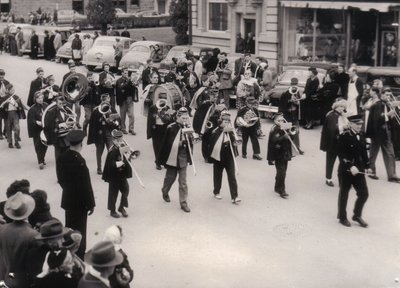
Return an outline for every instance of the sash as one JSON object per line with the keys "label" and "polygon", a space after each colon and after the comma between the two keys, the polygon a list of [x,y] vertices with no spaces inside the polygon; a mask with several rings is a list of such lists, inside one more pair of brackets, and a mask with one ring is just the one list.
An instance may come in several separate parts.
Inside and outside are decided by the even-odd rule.
{"label": "sash", "polygon": [[217,140],[215,146],[214,144],[213,150],[211,154],[211,158],[215,159],[217,161],[221,161],[220,156],[221,148],[223,140],[224,132],[222,132]]}
{"label": "sash", "polygon": [[166,164],[170,166],[177,167],[177,163],[179,148],[180,137],[181,135],[182,129],[180,128],[177,133],[171,148],[169,156],[167,161]]}

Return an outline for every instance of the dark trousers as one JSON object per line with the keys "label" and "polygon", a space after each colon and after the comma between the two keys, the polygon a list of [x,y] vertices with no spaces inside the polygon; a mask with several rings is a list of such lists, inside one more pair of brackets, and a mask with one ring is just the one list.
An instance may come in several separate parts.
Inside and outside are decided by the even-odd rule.
{"label": "dark trousers", "polygon": [[369,196],[368,189],[366,182],[365,175],[359,174],[354,176],[349,172],[345,172],[339,173],[339,183],[340,187],[338,203],[338,219],[343,220],[347,219],[347,214],[346,210],[349,192],[352,186],[353,186],[356,191],[357,197],[354,208],[354,217],[361,217],[363,208]]}
{"label": "dark trousers", "polygon": [[286,173],[288,165],[288,160],[278,159],[279,160],[275,160],[276,174],[275,181],[275,185],[274,190],[279,193],[281,193],[285,192],[285,183]]}
{"label": "dark trousers", "polygon": [[332,179],[332,175],[335,162],[337,157],[337,153],[334,151],[327,151],[326,154],[326,179]]}
{"label": "dark trousers", "polygon": [[162,190],[163,195],[168,195],[169,192],[178,175],[179,175],[178,181],[179,185],[179,199],[180,203],[188,201],[187,200],[188,194],[188,190],[186,174],[187,167],[181,168],[169,167],[168,165],[166,172],[163,185]]}
{"label": "dark trousers", "polygon": [[33,142],[35,150],[37,156],[38,164],[44,163],[45,161],[45,157],[47,150],[47,146],[42,143],[39,135],[34,137],[33,138]]}
{"label": "dark trousers", "polygon": [[106,136],[102,138],[95,143],[96,149],[97,168],[97,170],[102,170],[102,156],[105,148],[106,146],[109,150],[112,145],[112,138],[111,136],[109,137]]}
{"label": "dark trousers", "polygon": [[61,147],[57,145],[54,145],[55,157],[55,162],[56,170],[57,180],[59,179],[60,171],[59,173],[58,163],[58,159],[60,155],[64,153],[64,152],[68,150],[68,147]]}
{"label": "dark trousers", "polygon": [[117,181],[113,181],[109,182],[108,199],[108,209],[111,211],[116,211],[116,203],[119,190],[121,193],[121,198],[119,208],[128,207],[128,206],[129,184],[126,178],[124,179],[117,179]]}
{"label": "dark trousers", "polygon": [[21,141],[20,136],[19,116],[17,111],[8,111],[7,114],[7,120],[6,124],[7,138],[8,143],[12,143],[13,141],[12,132],[14,132],[14,139],[15,143]]}
{"label": "dark trousers", "polygon": [[257,132],[256,125],[255,125],[251,127],[243,127],[241,128],[242,132],[242,153],[243,155],[247,155],[247,145],[249,138],[250,138],[252,145],[253,150],[253,154],[260,154],[260,147],[257,136]]}
{"label": "dark trousers", "polygon": [[374,174],[376,174],[376,166],[375,164],[380,148],[382,148],[382,154],[387,174],[388,178],[389,179],[397,177],[396,174],[396,170],[395,157],[393,145],[391,139],[391,135],[390,132],[387,138],[379,141],[375,139],[371,139],[370,155],[370,166]]}
{"label": "dark trousers", "polygon": [[82,238],[80,246],[76,254],[77,255],[82,259],[84,259],[84,255],[86,250],[86,239],[87,219],[87,215],[88,211],[84,210],[65,210],[65,226],[70,228],[74,230],[77,230],[82,234]]}
{"label": "dark trousers", "polygon": [[165,125],[155,125],[155,129],[153,129],[152,134],[152,141],[155,158],[156,160],[160,151],[162,142],[166,129]]}
{"label": "dark trousers", "polygon": [[235,167],[234,162],[231,155],[229,160],[222,162],[218,161],[214,162],[213,169],[214,191],[213,190],[214,195],[219,194],[221,189],[223,172],[224,168],[226,170],[227,174],[231,197],[231,199],[234,199],[238,197],[238,187],[236,178],[235,173]]}

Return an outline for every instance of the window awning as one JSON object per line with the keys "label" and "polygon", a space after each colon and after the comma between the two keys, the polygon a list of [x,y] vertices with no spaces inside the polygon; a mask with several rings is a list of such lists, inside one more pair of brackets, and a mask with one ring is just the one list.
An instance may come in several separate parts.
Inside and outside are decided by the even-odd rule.
{"label": "window awning", "polygon": [[356,8],[362,10],[360,11],[365,11],[376,10],[380,12],[388,12],[391,7],[400,7],[400,3],[390,2],[383,3],[381,2],[362,2],[340,1],[299,1],[281,0],[281,5],[285,7],[300,8],[304,8],[327,9],[336,9],[340,10],[343,9]]}

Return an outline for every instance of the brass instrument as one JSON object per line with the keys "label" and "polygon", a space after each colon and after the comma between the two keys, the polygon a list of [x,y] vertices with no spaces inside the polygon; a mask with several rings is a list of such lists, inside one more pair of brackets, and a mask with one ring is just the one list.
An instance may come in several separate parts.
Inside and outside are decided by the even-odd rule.
{"label": "brass instrument", "polygon": [[250,109],[242,116],[244,117],[238,117],[236,121],[237,126],[242,127],[251,127],[255,125],[259,119],[259,118],[252,109]]}
{"label": "brass instrument", "polygon": [[183,122],[184,128],[182,128],[182,132],[184,136],[187,143],[190,158],[192,162],[193,172],[195,176],[197,173],[191,148],[189,138],[189,134],[192,134],[194,138],[194,131],[191,124],[186,122],[184,124]]}
{"label": "brass instrument", "polygon": [[213,127],[213,123],[211,121],[207,121],[205,126],[207,129],[211,129]]}
{"label": "brass instrument", "polygon": [[64,123],[66,124],[64,128],[64,126],[59,127],[58,134],[57,136],[59,137],[63,137],[67,135],[70,131],[76,128],[76,122],[77,116],[75,112],[72,109],[65,105],[62,110],[67,116]]}
{"label": "brass instrument", "polygon": [[400,114],[396,108],[399,108],[400,104],[400,100],[397,100],[393,94],[390,94],[390,96],[387,103],[389,107],[390,111],[393,111],[393,116],[396,121],[399,126],[400,124]]}
{"label": "brass instrument", "polygon": [[295,150],[297,154],[300,154],[299,150],[293,141],[290,136],[293,136],[297,134],[298,132],[298,130],[296,126],[295,126],[290,122],[289,122],[284,118],[283,118],[285,122],[284,123],[280,125],[280,127],[288,137],[293,149]]}
{"label": "brass instrument", "polygon": [[175,110],[171,109],[168,107],[168,103],[166,99],[161,98],[159,99],[158,99],[155,105],[158,110],[158,116],[161,120],[163,123],[168,124],[172,122],[173,121],[173,117],[175,113]]}
{"label": "brass instrument", "polygon": [[121,156],[125,158],[129,164],[133,172],[138,180],[139,184],[144,188],[145,188],[145,186],[143,182],[131,162],[132,159],[135,159],[140,156],[140,151],[138,150],[133,150],[126,141],[124,138],[122,144],[118,147],[121,154]]}
{"label": "brass instrument", "polygon": [[111,106],[111,104],[107,101],[102,101],[98,107],[99,114],[100,113],[101,113],[105,122],[106,123],[112,127],[110,128],[115,128],[119,127],[120,123],[119,122],[119,117],[118,113],[112,113]]}

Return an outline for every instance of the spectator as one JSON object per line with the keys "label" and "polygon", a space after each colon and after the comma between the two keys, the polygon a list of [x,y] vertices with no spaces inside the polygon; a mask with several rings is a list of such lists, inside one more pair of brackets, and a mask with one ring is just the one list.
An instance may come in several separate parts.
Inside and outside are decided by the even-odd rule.
{"label": "spectator", "polygon": [[87,34],[83,36],[84,39],[82,45],[82,54],[84,57],[92,46],[93,44],[93,40],[89,34]]}
{"label": "spectator", "polygon": [[245,52],[245,42],[243,38],[241,37],[241,33],[237,33],[236,38],[236,47],[235,52],[237,53],[241,53]]}
{"label": "spectator", "polygon": [[121,61],[123,54],[123,45],[118,37],[117,39],[116,37],[116,43],[117,44],[113,45],[114,49],[114,58],[116,62],[116,69],[118,69],[120,61]]}
{"label": "spectator", "polygon": [[72,41],[71,47],[72,51],[72,58],[75,62],[75,64],[79,67],[82,56],[82,42],[79,36],[79,34],[75,34],[75,38]]}
{"label": "spectator", "polygon": [[30,39],[31,53],[30,55],[31,59],[37,59],[38,55],[39,43],[39,39],[37,35],[36,34],[35,30],[32,30],[31,38]]}
{"label": "spectator", "polygon": [[128,31],[126,26],[125,26],[123,31],[121,32],[121,36],[124,37],[130,38],[130,32]]}
{"label": "spectator", "polygon": [[55,34],[53,42],[54,49],[57,53],[58,49],[62,46],[62,38],[60,33],[59,30],[55,30]]}
{"label": "spectator", "polygon": [[155,44],[152,48],[151,55],[150,57],[154,63],[158,63],[162,61],[163,57],[163,55],[159,45],[157,44]]}
{"label": "spectator", "polygon": [[53,218],[50,212],[50,206],[47,202],[47,194],[45,191],[37,189],[33,191],[30,195],[34,199],[35,203],[35,208],[31,215],[29,217],[29,222],[31,226],[38,229],[41,225],[49,220],[53,219]]}
{"label": "spectator", "polygon": [[[24,37],[23,33],[20,27],[17,27],[17,33],[15,37],[17,46],[17,52],[18,56],[23,56],[23,45],[25,42],[23,37]],[[0,46],[1,48],[1,44]]]}
{"label": "spectator", "polygon": [[52,58],[52,48],[53,44],[50,39],[50,35],[48,30],[45,30],[44,33],[45,34],[43,46],[44,52],[44,59],[49,60],[53,59]]}
{"label": "spectator", "polygon": [[[6,197],[9,198],[14,195],[18,192],[21,192],[25,194],[29,194],[30,188],[30,183],[27,179],[24,179],[20,180],[16,180],[7,188],[6,193]],[[7,223],[13,222],[12,221],[12,219],[7,217],[7,216],[4,212],[4,208],[6,201],[2,201],[4,202],[0,202],[0,214]]]}
{"label": "spectator", "polygon": [[249,32],[245,40],[245,51],[252,54],[255,54],[255,43],[254,36],[253,32]]}

